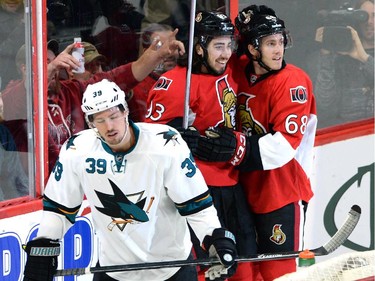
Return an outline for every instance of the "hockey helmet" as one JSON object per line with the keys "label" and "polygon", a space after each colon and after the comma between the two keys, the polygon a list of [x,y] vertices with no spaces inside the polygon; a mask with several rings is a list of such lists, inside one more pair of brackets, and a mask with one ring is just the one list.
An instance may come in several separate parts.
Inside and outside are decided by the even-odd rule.
{"label": "hockey helmet", "polygon": [[121,90],[117,84],[113,82],[106,79],[101,80],[103,81],[88,85],[83,95],[82,103],[81,108],[87,117],[93,114],[104,111],[110,108],[117,106],[122,106],[124,110],[128,110],[127,104],[125,98],[125,93]]}
{"label": "hockey helmet", "polygon": [[230,36],[234,36],[235,28],[230,19],[225,14],[215,11],[200,11],[196,14],[195,21],[195,33],[194,35],[202,46],[206,47],[209,42],[208,38],[213,38],[213,37],[229,35]]}
{"label": "hockey helmet", "polygon": [[251,5],[241,11],[235,20],[235,25],[239,32],[241,37],[241,41],[246,44],[252,44],[255,48],[259,47],[260,43],[259,39],[266,36],[280,33],[284,35],[284,44],[286,48],[291,46],[291,40],[289,34],[286,30],[285,26],[284,21],[277,17],[273,9],[269,8],[264,5],[259,6],[255,5]]}

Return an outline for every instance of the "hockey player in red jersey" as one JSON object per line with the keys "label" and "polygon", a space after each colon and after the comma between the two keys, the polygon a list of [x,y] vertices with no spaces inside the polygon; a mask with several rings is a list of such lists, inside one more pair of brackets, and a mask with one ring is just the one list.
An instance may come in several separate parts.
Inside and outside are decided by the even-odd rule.
{"label": "hockey player in red jersey", "polygon": [[[309,179],[313,161],[313,148],[317,122],[315,101],[311,81],[305,72],[295,66],[284,63],[284,52],[290,41],[283,21],[276,16],[274,11],[266,6],[251,5],[240,12],[236,19],[236,25],[241,37],[241,47],[245,54],[237,65],[238,72],[233,77],[239,80],[237,116],[242,133],[233,134],[233,132],[219,128],[208,130],[207,137],[200,138],[198,149],[194,154],[197,158],[215,161],[219,158],[228,160],[240,170],[240,181],[244,188],[249,205],[254,213],[259,253],[294,251],[302,249],[304,219],[308,202],[313,195]],[[259,271],[265,281],[272,280],[286,273],[296,271],[295,259],[259,262]],[[228,149],[227,143],[233,143],[232,148]],[[243,64],[244,68],[239,67]]]}
{"label": "hockey player in red jersey", "polygon": [[[235,27],[227,16],[218,12],[201,11],[196,14],[190,94],[188,125],[195,127],[202,135],[207,127],[214,126],[219,126],[234,130],[236,126],[235,120],[237,93],[237,87],[233,80],[232,75],[233,66],[230,61],[235,45],[234,35]],[[239,172],[229,163],[218,162],[210,163],[196,159],[198,166],[202,172],[206,182],[210,189],[211,194],[220,219],[223,225],[233,232],[237,240],[237,248],[239,255],[248,255],[256,253],[255,238],[252,219],[241,187],[238,182]],[[163,74],[149,93],[147,122],[165,123],[181,129],[184,113],[184,109],[187,66],[186,59],[172,70]],[[238,268],[236,274],[229,280],[250,280],[251,270],[251,264],[241,263]],[[189,144],[191,150],[194,145]]]}

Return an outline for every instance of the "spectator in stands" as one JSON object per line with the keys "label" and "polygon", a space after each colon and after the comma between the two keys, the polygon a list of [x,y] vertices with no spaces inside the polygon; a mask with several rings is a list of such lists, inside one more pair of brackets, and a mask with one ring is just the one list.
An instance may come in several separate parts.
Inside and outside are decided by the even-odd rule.
{"label": "spectator in stands", "polygon": [[[178,53],[176,52],[169,56],[161,63],[140,83],[130,91],[127,94],[127,99],[129,107],[129,117],[135,122],[140,122],[144,121],[147,111],[147,101],[148,93],[151,88],[163,73],[174,68],[177,63]],[[156,40],[160,40],[163,42],[171,35],[173,31],[172,27],[168,25],[160,24],[155,23],[148,26],[143,30],[141,38],[141,43],[142,47],[140,55]]]}
{"label": "spectator in stands", "polygon": [[[11,80],[3,92],[3,100],[5,105],[4,114],[4,125],[9,129],[13,136],[18,151],[23,152],[21,155],[21,160],[25,171],[28,171],[28,155],[24,153],[28,151],[27,120],[32,116],[31,107],[27,107],[28,103],[32,105],[32,97],[26,94],[26,72],[27,68],[26,63],[26,48],[23,44],[16,54],[15,64],[20,75],[20,79]],[[47,44],[47,63],[51,62],[58,54],[58,50],[59,46],[57,40],[50,40]],[[73,67],[79,64],[74,64],[74,60],[69,61]]]}
{"label": "spectator in stands", "polygon": [[[321,43],[320,55],[318,59],[317,76],[315,83],[315,93],[319,118],[319,127],[325,127],[362,119],[369,118],[374,116],[374,0],[357,0],[354,8],[364,10],[368,15],[368,20],[356,23],[343,23],[335,28],[324,26],[317,29],[315,40]],[[326,19],[329,20],[329,14]]]}
{"label": "spectator in stands", "polygon": [[0,66],[1,64],[0,75],[2,78],[2,85],[5,87],[11,79],[18,79],[17,70],[14,64],[14,60],[18,49],[25,43],[25,35],[24,12],[23,0],[0,0]]}
{"label": "spectator in stands", "polygon": [[[61,145],[72,135],[86,128],[84,117],[81,111],[80,106],[82,99],[82,95],[87,85],[102,79],[107,78],[116,81],[123,89],[128,90],[141,81],[160,63],[172,53],[178,50],[183,54],[185,50],[183,44],[175,39],[176,29],[164,43],[160,49],[156,49],[156,45],[159,41],[153,43],[151,47],[136,61],[116,68],[107,72],[100,72],[101,68],[94,70],[97,72],[95,76],[86,81],[81,81],[76,79],[60,80],[58,76],[62,69],[66,69],[68,73],[74,68],[77,68],[79,62],[70,54],[74,44],[70,45],[55,58],[57,48],[55,43],[48,43],[48,59],[47,74],[49,82],[48,101],[49,108],[48,112],[49,122],[49,168],[53,167]],[[17,98],[23,106],[20,112],[27,112],[26,100],[27,98],[23,80],[17,84],[21,91],[17,92]],[[19,52],[19,65],[21,70],[25,70],[25,46]],[[87,53],[90,62],[91,58],[100,59],[104,58],[94,51],[96,50],[94,46],[87,44],[91,51]],[[9,97],[8,101],[10,105],[15,97],[15,93],[11,94],[8,93]],[[17,117],[19,120],[22,113],[18,113]],[[24,114],[22,117],[28,118]]]}
{"label": "spectator in stands", "polygon": [[99,53],[97,49],[93,44],[86,42],[82,42],[84,49],[85,68],[85,72],[83,73],[79,73],[73,72],[73,78],[78,80],[85,81],[94,76],[95,74],[103,72],[107,61],[105,56]]}
{"label": "spectator in stands", "polygon": [[[49,144],[49,164],[51,169],[56,160],[60,147],[67,139],[74,134],[86,128],[86,123],[80,107],[83,93],[88,85],[106,78],[115,82],[124,90],[128,91],[140,82],[162,62],[172,54],[178,50],[182,55],[185,51],[183,43],[175,39],[176,29],[162,45],[159,40],[152,43],[150,47],[135,61],[118,67],[106,72],[101,72],[98,69],[96,74],[87,80],[83,81],[76,79],[61,80],[57,79],[57,75],[62,68],[66,68],[68,73],[74,68],[74,63],[79,62],[71,60],[73,58],[69,53],[73,45],[70,45],[48,65],[49,89],[48,97],[49,111],[49,134],[55,142]],[[93,45],[89,45],[92,52],[86,54],[88,55],[103,59],[94,49]],[[158,42],[161,47],[157,48]]]}
{"label": "spectator in stands", "polygon": [[17,120],[21,119],[26,120],[28,111],[27,108],[27,102],[25,86],[26,78],[26,54],[25,45],[22,45],[19,49],[17,53],[15,58],[15,62],[20,78],[21,79],[17,79],[11,80],[3,91],[3,100],[5,105],[4,112],[4,120]]}
{"label": "spectator in stands", "polygon": [[0,94],[0,201],[1,201],[27,195],[28,193],[28,179],[22,166],[20,161],[19,154],[17,150],[16,145],[10,132],[7,127],[3,125],[3,110],[4,106],[1,93]]}

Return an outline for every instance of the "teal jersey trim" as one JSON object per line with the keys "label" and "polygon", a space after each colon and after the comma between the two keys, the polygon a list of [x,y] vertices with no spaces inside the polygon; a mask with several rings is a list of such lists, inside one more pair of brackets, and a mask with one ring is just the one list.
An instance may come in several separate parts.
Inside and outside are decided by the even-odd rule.
{"label": "teal jersey trim", "polygon": [[183,216],[185,216],[197,213],[202,210],[207,208],[213,205],[213,201],[209,191],[206,192],[190,200],[183,203],[175,203],[175,205],[179,213]]}

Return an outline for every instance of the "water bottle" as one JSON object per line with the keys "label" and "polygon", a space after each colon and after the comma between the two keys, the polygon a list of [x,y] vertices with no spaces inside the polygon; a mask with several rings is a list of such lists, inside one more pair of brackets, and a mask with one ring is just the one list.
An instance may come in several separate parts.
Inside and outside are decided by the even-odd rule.
{"label": "water bottle", "polygon": [[307,267],[312,265],[315,264],[315,254],[307,249],[299,253],[298,263],[298,267]]}
{"label": "water bottle", "polygon": [[80,67],[77,69],[73,69],[73,72],[76,73],[84,73],[85,71],[85,64],[84,51],[84,47],[81,41],[81,39],[82,38],[78,37],[73,39],[75,44],[72,52],[72,56],[78,60],[80,64]]}

